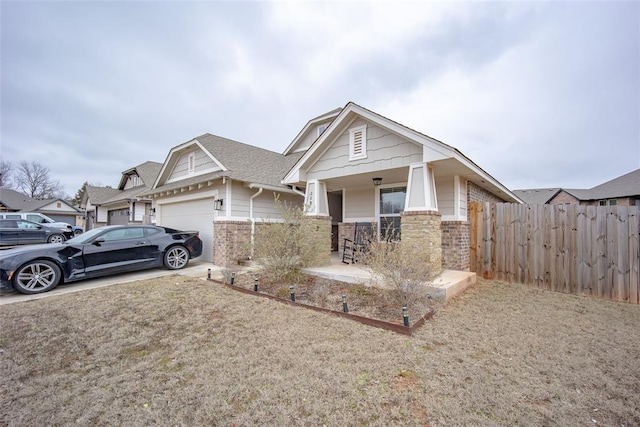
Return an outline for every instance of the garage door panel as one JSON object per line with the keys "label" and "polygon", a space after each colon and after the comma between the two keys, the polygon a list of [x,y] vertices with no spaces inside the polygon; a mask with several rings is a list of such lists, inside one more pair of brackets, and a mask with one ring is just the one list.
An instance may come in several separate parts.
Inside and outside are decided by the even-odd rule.
{"label": "garage door panel", "polygon": [[197,230],[203,242],[203,253],[200,259],[213,263],[213,225],[214,215],[213,202],[211,198],[185,202],[165,204],[161,204],[160,216],[157,220],[157,225],[183,230]]}

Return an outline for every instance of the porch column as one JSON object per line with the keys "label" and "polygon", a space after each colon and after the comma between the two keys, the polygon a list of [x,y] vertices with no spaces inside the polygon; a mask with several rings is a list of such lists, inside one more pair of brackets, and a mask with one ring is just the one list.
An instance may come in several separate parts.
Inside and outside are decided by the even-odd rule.
{"label": "porch column", "polygon": [[427,210],[421,211],[413,210],[415,211],[405,211],[401,213],[401,237],[403,241],[408,240],[419,240],[430,250],[429,261],[437,270],[441,269],[443,265],[442,260],[442,240],[441,217],[440,212]]}
{"label": "porch column", "polygon": [[312,230],[308,238],[316,242],[316,251],[315,256],[310,267],[326,265],[330,264],[331,258],[331,217],[327,216],[317,216],[307,215],[304,220],[311,221],[312,225]]}
{"label": "porch column", "polygon": [[426,162],[410,164],[409,168],[407,194],[405,205],[405,211],[438,211],[434,176],[433,171]]}
{"label": "porch column", "polygon": [[329,214],[328,199],[325,182],[317,180],[309,180],[306,185],[305,200],[305,210],[306,220],[310,221],[315,225],[312,229],[309,239],[313,239],[316,243],[317,252],[313,262],[314,266],[329,265],[331,258],[331,218]]}
{"label": "porch column", "polygon": [[312,216],[329,216],[328,199],[326,188],[326,184],[324,181],[314,180],[307,181],[305,196],[305,204],[306,214]]}

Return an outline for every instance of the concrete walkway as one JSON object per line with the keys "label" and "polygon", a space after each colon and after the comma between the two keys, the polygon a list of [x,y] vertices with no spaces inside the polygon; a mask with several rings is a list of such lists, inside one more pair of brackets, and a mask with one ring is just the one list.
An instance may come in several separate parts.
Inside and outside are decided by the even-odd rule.
{"label": "concrete walkway", "polygon": [[210,268],[212,278],[222,279],[222,268],[206,262],[195,259],[190,261],[188,265],[184,269],[178,270],[169,270],[162,268],[157,268],[130,273],[126,273],[64,284],[56,288],[51,291],[32,295],[26,295],[15,292],[7,294],[0,294],[0,305],[12,303],[28,301],[77,292],[89,289],[93,289],[125,283],[167,276],[177,274],[185,276],[201,278],[206,281]]}
{"label": "concrete walkway", "polygon": [[[15,292],[10,294],[0,294],[0,305],[33,300],[124,283],[161,277],[177,274],[206,280],[210,271],[211,278],[218,280],[223,280],[223,268],[208,262],[197,260],[191,261],[187,267],[181,270],[168,270],[161,268],[147,270],[70,283],[62,285],[51,291],[33,295],[26,295]],[[302,269],[308,274],[348,283],[361,284],[369,286],[385,286],[377,280],[367,268],[359,264],[344,264],[335,252],[329,265],[321,267]],[[445,301],[461,293],[468,287],[476,283],[476,274],[469,272],[445,270],[434,282],[430,289],[432,297],[439,300]],[[238,271],[253,269],[250,267],[237,266],[234,270]]]}
{"label": "concrete walkway", "polygon": [[[375,277],[366,267],[359,264],[344,264],[336,252],[332,256],[330,265],[326,266],[302,269],[309,274],[334,280],[342,281],[348,283],[362,284],[368,286],[385,286],[381,279]],[[444,270],[433,282],[429,289],[431,295],[434,299],[445,301],[461,293],[467,288],[475,284],[477,278],[475,273],[463,271]]]}

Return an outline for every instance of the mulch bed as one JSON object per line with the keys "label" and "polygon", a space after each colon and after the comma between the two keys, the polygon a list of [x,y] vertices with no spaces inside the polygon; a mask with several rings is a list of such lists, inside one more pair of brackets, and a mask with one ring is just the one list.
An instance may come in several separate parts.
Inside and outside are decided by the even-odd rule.
{"label": "mulch bed", "polygon": [[[427,319],[431,318],[441,303],[432,300],[428,300],[416,307],[411,307],[409,314],[409,327],[404,326],[404,321],[401,303],[394,302],[393,291],[376,287],[347,283],[305,274],[298,274],[291,283],[274,282],[250,273],[242,273],[235,276],[233,286],[229,283],[224,283],[232,288],[246,293],[255,294],[283,302],[334,314],[374,326],[409,335]],[[348,314],[343,312],[343,296],[346,296]],[[293,289],[295,301],[293,303],[291,293]],[[258,292],[254,291],[257,283]]]}

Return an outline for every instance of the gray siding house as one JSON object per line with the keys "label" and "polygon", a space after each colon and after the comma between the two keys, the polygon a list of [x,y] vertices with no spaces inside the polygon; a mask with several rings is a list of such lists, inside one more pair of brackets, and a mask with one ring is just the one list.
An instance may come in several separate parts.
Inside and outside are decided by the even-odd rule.
{"label": "gray siding house", "polygon": [[332,251],[339,250],[342,237],[352,237],[356,222],[374,223],[380,239],[389,230],[397,231],[403,238],[417,238],[433,244],[446,269],[469,270],[469,226],[467,215],[469,201],[498,201],[522,203],[517,196],[455,148],[353,103],[308,121],[283,153],[277,153],[209,134],[204,134],[171,149],[152,187],[143,194],[152,200],[156,224],[183,229],[198,229],[205,244],[204,259],[221,266],[230,266],[249,256],[255,228],[264,220],[278,221],[278,212],[274,204],[274,195],[284,201],[307,207],[307,215],[318,224],[316,235],[308,237],[322,240],[324,261],[328,263]]}

